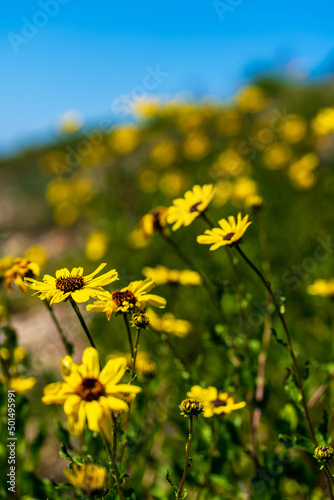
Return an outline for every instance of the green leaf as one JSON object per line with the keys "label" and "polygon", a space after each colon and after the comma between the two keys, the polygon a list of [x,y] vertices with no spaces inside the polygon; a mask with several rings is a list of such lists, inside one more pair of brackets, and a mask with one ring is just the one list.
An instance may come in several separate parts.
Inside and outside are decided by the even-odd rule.
{"label": "green leaf", "polygon": [[67,448],[65,444],[66,443],[61,443],[60,446],[59,454],[61,457],[71,461],[73,461],[73,460],[72,456],[68,453]]}
{"label": "green leaf", "polygon": [[273,335],[277,343],[281,345],[283,347],[288,350],[288,344],[283,341],[283,340],[279,338],[275,329],[273,328],[271,328],[272,335]]}
{"label": "green leaf", "polygon": [[178,489],[172,481],[170,477],[169,471],[167,469],[166,478],[167,482],[170,484],[173,489],[176,494]]}

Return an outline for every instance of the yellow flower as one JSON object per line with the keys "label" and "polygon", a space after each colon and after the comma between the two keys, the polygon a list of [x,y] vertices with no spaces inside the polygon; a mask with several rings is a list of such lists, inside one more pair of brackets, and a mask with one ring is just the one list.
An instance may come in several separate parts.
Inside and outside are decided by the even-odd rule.
{"label": "yellow flower", "polygon": [[316,295],[324,297],[333,297],[334,299],[334,279],[326,280],[322,279],[318,279],[312,285],[308,286],[307,291],[308,293],[312,295]]}
{"label": "yellow flower", "polygon": [[255,113],[264,107],[266,100],[265,95],[262,89],[258,87],[254,86],[249,86],[242,89],[237,96],[236,100],[237,102],[237,106],[243,111],[249,113]]}
{"label": "yellow flower", "polygon": [[90,347],[84,350],[81,365],[77,365],[69,355],[62,360],[62,375],[65,382],[56,382],[45,387],[42,402],[46,404],[62,404],[68,419],[68,425],[70,432],[74,435],[81,435],[84,431],[86,420],[91,431],[105,430],[111,411],[128,411],[129,407],[126,401],[130,401],[141,391],[140,387],[132,385],[119,383],[126,370],[127,360],[121,357],[108,361],[104,368],[100,371],[99,356],[97,349]]}
{"label": "yellow flower", "polygon": [[9,360],[10,358],[10,353],[8,349],[9,348],[3,347],[1,347],[0,350],[0,357],[4,360]]}
{"label": "yellow flower", "polygon": [[312,122],[312,127],[314,131],[317,135],[326,135],[334,132],[334,108],[322,108]]}
{"label": "yellow flower", "polygon": [[35,262],[31,262],[30,259],[17,257],[13,261],[10,268],[4,272],[4,277],[5,287],[6,291],[11,291],[13,282],[15,283],[21,292],[26,293],[29,291],[23,279],[28,276],[39,276],[40,272],[40,266]]}
{"label": "yellow flower", "polygon": [[93,261],[100,260],[105,254],[108,248],[109,240],[107,233],[102,231],[98,231],[91,234],[89,236],[86,243],[86,247],[85,252],[88,259]]}
{"label": "yellow flower", "polygon": [[288,142],[292,143],[296,143],[301,141],[304,137],[306,133],[307,128],[307,124],[304,118],[299,116],[295,116],[287,121],[284,125],[283,132],[282,130],[282,135]]}
{"label": "yellow flower", "polygon": [[249,215],[247,215],[242,219],[240,211],[238,215],[237,222],[234,217],[235,216],[231,216],[227,219],[221,219],[218,223],[221,228],[214,228],[211,230],[206,230],[204,235],[197,236],[197,242],[201,244],[212,244],[209,250],[215,250],[222,246],[229,245],[234,245],[240,242],[241,239],[246,230],[251,223],[248,220]]}
{"label": "yellow flower", "polygon": [[146,313],[148,316],[150,321],[150,325],[154,330],[165,333],[174,335],[180,338],[183,338],[188,335],[192,328],[191,323],[185,320],[178,319],[171,313],[166,313],[161,316],[156,315],[154,311],[149,308]]}
{"label": "yellow flower", "polygon": [[102,287],[105,286],[118,279],[118,275],[116,270],[112,270],[98,277],[93,278],[107,265],[103,262],[91,275],[83,276],[83,267],[73,268],[71,272],[66,268],[61,269],[56,271],[56,277],[45,275],[42,282],[27,278],[26,282],[30,288],[38,293],[41,300],[47,299],[51,299],[50,304],[57,303],[64,301],[70,297],[75,301],[80,303],[85,302],[91,297],[98,298],[106,293]]}
{"label": "yellow flower", "polygon": [[209,137],[205,134],[201,132],[192,132],[187,135],[183,147],[184,156],[188,159],[194,161],[198,161],[204,158],[208,153],[211,147]]}
{"label": "yellow flower", "polygon": [[206,418],[210,418],[215,414],[219,415],[224,413],[225,414],[229,414],[233,411],[242,408],[246,406],[246,402],[235,403],[234,397],[229,396],[229,394],[225,392],[219,392],[216,388],[211,386],[205,389],[195,384],[187,394],[188,398],[195,398],[201,402],[204,407],[204,411],[203,416]]}
{"label": "yellow flower", "polygon": [[252,194],[248,196],[246,200],[246,205],[254,209],[258,209],[262,207],[263,205],[263,198],[257,194]]}
{"label": "yellow flower", "polygon": [[6,377],[2,376],[0,377],[0,381],[4,384],[8,384],[8,388],[9,390],[13,390],[18,393],[22,394],[31,390],[35,385],[37,381],[35,377],[32,377],[26,378],[22,376],[12,377],[8,380]]}
{"label": "yellow flower", "polygon": [[6,256],[0,259],[0,279],[4,277],[3,276],[6,270],[8,270],[12,265],[15,259],[13,256]]}
{"label": "yellow flower", "polygon": [[27,348],[21,347],[23,346],[19,346],[14,349],[14,352],[13,354],[14,362],[17,364],[23,361],[23,359],[27,357],[28,353],[26,349]]}
{"label": "yellow flower", "polygon": [[156,285],[152,280],[148,278],[149,279],[132,282],[125,288],[111,292],[105,292],[101,300],[96,301],[92,304],[86,306],[87,311],[90,311],[96,313],[105,312],[109,321],[112,313],[131,313],[137,310],[142,310],[149,304],[160,308],[164,308],[167,300],[157,295],[147,293]]}
{"label": "yellow flower", "polygon": [[64,469],[63,472],[69,482],[77,488],[87,491],[94,491],[103,490],[107,471],[105,467],[101,467],[96,464],[79,465],[73,462],[73,471],[68,468]]}
{"label": "yellow flower", "polygon": [[316,175],[315,171],[319,163],[319,159],[317,155],[313,153],[308,153],[303,156],[298,160],[291,164],[289,168],[289,175],[292,181],[296,188],[306,190],[312,188],[316,181]]}
{"label": "yellow flower", "polygon": [[151,158],[159,167],[164,168],[169,166],[175,161],[176,157],[176,147],[173,141],[167,139],[162,141],[155,145],[151,153]]}
{"label": "yellow flower", "polygon": [[193,221],[197,217],[203,212],[205,211],[214,196],[216,190],[211,184],[202,186],[196,185],[190,190],[185,193],[184,198],[178,198],[173,201],[173,205],[168,208],[166,218],[168,223],[173,224],[173,231],[175,231],[182,226],[189,226]]}
{"label": "yellow flower", "polygon": [[157,207],[144,216],[142,218],[140,222],[143,235],[146,238],[153,236],[156,233],[160,231],[165,231],[166,223],[166,216],[167,208],[159,206],[161,207]]}
{"label": "yellow flower", "polygon": [[288,145],[277,143],[272,145],[267,148],[264,154],[263,160],[267,167],[272,170],[276,170],[284,167],[290,159],[292,154],[291,150]]}
{"label": "yellow flower", "polygon": [[123,126],[115,129],[109,136],[109,143],[112,149],[116,152],[120,154],[128,154],[135,150],[139,143],[140,138],[138,129],[133,126]]}
{"label": "yellow flower", "polygon": [[256,182],[252,179],[247,177],[239,177],[232,185],[231,194],[230,196],[232,201],[238,203],[242,203],[251,195],[255,194],[258,190]]}
{"label": "yellow flower", "polygon": [[160,265],[155,268],[146,267],[143,269],[143,273],[147,278],[151,278],[157,285],[161,285],[169,283],[171,284],[192,285],[201,285],[201,279],[200,275],[196,272],[191,270],[171,270],[164,266]]}

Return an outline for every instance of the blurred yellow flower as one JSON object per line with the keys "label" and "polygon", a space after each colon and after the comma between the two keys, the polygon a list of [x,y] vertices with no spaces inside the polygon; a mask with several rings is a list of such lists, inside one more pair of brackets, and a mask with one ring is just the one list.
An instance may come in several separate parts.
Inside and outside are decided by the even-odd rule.
{"label": "blurred yellow flower", "polygon": [[135,115],[142,119],[149,119],[156,116],[158,113],[160,106],[159,100],[155,100],[151,98],[150,99],[146,98],[142,98],[135,101],[132,107],[133,111]]}
{"label": "blurred yellow flower", "polygon": [[85,252],[88,259],[92,261],[100,260],[105,254],[108,248],[109,240],[108,234],[102,231],[98,231],[89,235],[86,244]]}
{"label": "blurred yellow flower", "polygon": [[291,159],[292,153],[291,149],[286,145],[281,143],[277,143],[267,147],[265,151],[263,156],[263,160],[265,164],[268,168],[272,170],[276,170],[284,167],[288,162]]}
{"label": "blurred yellow flower", "polygon": [[109,143],[112,149],[119,154],[128,154],[135,150],[139,143],[140,138],[138,129],[133,126],[126,126],[122,127],[119,127],[109,134]]}
{"label": "blurred yellow flower", "polygon": [[182,191],[183,191],[186,186],[188,182],[188,178],[184,174],[179,171],[172,171],[167,173],[162,176],[159,183],[159,187],[163,193],[169,196],[174,196],[178,195]]}
{"label": "blurred yellow flower", "polygon": [[243,219],[240,212],[236,221],[233,215],[226,219],[221,219],[218,223],[220,227],[216,229],[216,227],[211,230],[206,230],[204,235],[197,236],[197,242],[200,244],[211,244],[210,251],[215,250],[221,247],[227,245],[232,246],[238,244],[246,230],[251,223],[252,222],[248,222],[249,215],[246,215]]}
{"label": "blurred yellow flower", "polygon": [[263,206],[263,198],[257,194],[252,194],[248,196],[246,200],[246,205],[254,209],[259,208]]}
{"label": "blurred yellow flower", "polygon": [[5,347],[1,347],[0,350],[0,357],[4,360],[9,360],[10,358],[10,354],[9,349]]}
{"label": "blurred yellow flower", "polygon": [[53,217],[56,223],[61,226],[68,227],[74,224],[77,219],[79,215],[79,211],[76,205],[70,203],[64,202],[66,203],[61,203],[56,206],[53,212]]}
{"label": "blurred yellow flower", "polygon": [[47,385],[44,389],[44,395],[41,401],[45,404],[62,404],[68,419],[69,431],[74,435],[81,435],[84,431],[86,420],[91,431],[97,431],[105,429],[111,411],[128,411],[129,407],[126,401],[131,401],[141,391],[140,387],[132,385],[119,383],[126,370],[126,358],[110,359],[100,372],[99,354],[96,349],[89,347],[84,350],[81,365],[77,365],[69,355],[62,360],[62,375],[65,382],[58,382]]}
{"label": "blurred yellow flower", "polygon": [[40,266],[35,262],[31,262],[30,259],[17,257],[13,261],[10,268],[5,271],[3,276],[4,278],[5,287],[6,291],[12,291],[12,285],[14,282],[21,292],[26,293],[29,291],[24,281],[24,278],[40,275]]}
{"label": "blurred yellow flower", "polygon": [[202,281],[200,276],[197,272],[190,270],[181,270],[169,269],[166,267],[161,265],[154,268],[149,267],[145,267],[142,271],[145,277],[152,279],[157,285],[161,285],[169,283],[173,284],[190,285],[200,285]]}
{"label": "blurred yellow flower", "polygon": [[290,165],[288,173],[295,187],[298,189],[306,190],[312,188],[316,181],[316,175],[315,171],[319,163],[318,157],[313,153],[308,153],[295,162]]}
{"label": "blurred yellow flower", "polygon": [[326,135],[334,132],[334,108],[327,107],[329,108],[324,108],[319,111],[317,115],[312,121],[311,123],[313,131],[318,135]]}
{"label": "blurred yellow flower", "polygon": [[285,122],[282,132],[282,137],[287,141],[291,143],[296,143],[301,141],[305,136],[307,128],[307,122],[303,117],[299,116],[294,116]]}
{"label": "blurred yellow flower", "polygon": [[94,277],[107,265],[103,263],[92,273],[83,277],[83,267],[74,268],[70,271],[66,268],[61,269],[56,271],[56,278],[49,275],[44,275],[43,282],[39,282],[33,279],[26,278],[26,282],[29,288],[35,290],[41,300],[45,299],[50,300],[50,304],[57,303],[64,301],[71,297],[75,301],[80,303],[88,301],[91,297],[95,298],[104,297],[105,292],[102,287],[107,285],[118,279],[118,274],[116,270],[112,270],[98,277]]}
{"label": "blurred yellow flower", "polygon": [[324,297],[329,297],[334,298],[334,279],[326,280],[322,279],[318,279],[311,285],[307,287],[307,292],[312,295],[316,295]]}
{"label": "blurred yellow flower", "polygon": [[255,194],[258,190],[257,183],[253,179],[246,177],[239,177],[231,186],[231,192],[230,197],[233,202],[239,203],[243,203],[251,196]]}
{"label": "blurred yellow flower", "polygon": [[12,390],[20,394],[22,394],[31,390],[35,385],[37,381],[35,377],[32,377],[26,378],[22,376],[11,377],[9,380],[5,377],[1,375],[0,378],[0,382],[7,385],[9,390]]}
{"label": "blurred yellow flower", "polygon": [[13,265],[15,258],[15,257],[9,255],[1,258],[0,259],[0,279],[3,278],[5,271],[6,271]]}
{"label": "blurred yellow flower", "polygon": [[150,326],[156,331],[174,335],[180,338],[183,338],[189,334],[192,329],[191,323],[185,320],[178,319],[171,313],[166,313],[161,316],[156,315],[154,311],[149,308],[146,313],[148,315],[150,322]]}
{"label": "blurred yellow flower", "polygon": [[166,231],[166,219],[167,207],[159,207],[153,209],[149,213],[142,217],[140,222],[143,235],[146,238],[153,236],[156,233],[160,231]]}
{"label": "blurred yellow flower", "polygon": [[187,226],[191,224],[195,218],[197,218],[201,213],[205,211],[215,194],[215,188],[210,184],[201,186],[196,185],[190,190],[185,193],[184,198],[178,198],[173,201],[173,205],[168,208],[166,218],[168,223],[173,224],[172,230],[175,231],[182,226]]}
{"label": "blurred yellow flower", "polygon": [[217,122],[217,128],[220,133],[224,136],[228,137],[232,137],[236,135],[240,132],[242,124],[241,116],[237,111],[231,110],[226,110],[218,117]]}
{"label": "blurred yellow flower", "polygon": [[129,247],[132,248],[138,249],[143,248],[149,245],[150,244],[150,240],[146,237],[145,237],[141,228],[140,226],[140,228],[136,228],[128,234],[126,240]]}
{"label": "blurred yellow flower", "polygon": [[159,175],[156,171],[152,169],[145,168],[139,172],[138,177],[138,185],[141,190],[148,193],[152,193],[156,191],[158,189],[159,179]]}
{"label": "blurred yellow flower", "polygon": [[230,177],[234,177],[242,175],[247,175],[251,172],[251,167],[249,163],[244,160],[233,148],[228,148],[220,154],[212,170],[218,174],[223,174],[224,178],[227,179]]}
{"label": "blurred yellow flower", "polygon": [[211,148],[209,137],[205,133],[201,132],[193,132],[189,133],[185,139],[183,146],[183,151],[185,158],[194,161],[198,161],[204,158],[208,153]]}
{"label": "blurred yellow flower", "polygon": [[86,306],[87,311],[96,313],[105,312],[108,320],[110,320],[111,315],[114,313],[132,313],[137,310],[142,310],[149,304],[159,308],[164,308],[167,300],[157,295],[148,293],[156,285],[152,280],[148,278],[149,279],[132,282],[125,288],[111,292],[106,292],[98,298],[101,299]]}
{"label": "blurred yellow flower", "polygon": [[255,113],[260,110],[264,107],[266,103],[266,99],[264,91],[260,88],[255,86],[249,86],[244,88],[240,91],[236,97],[236,101],[238,108],[244,112],[249,113]]}
{"label": "blurred yellow flower", "polygon": [[72,466],[72,470],[68,468],[64,469],[63,472],[65,476],[70,483],[77,488],[87,491],[98,491],[103,489],[106,477],[107,471],[105,467],[102,467],[96,464],[79,465],[73,462]]}
{"label": "blurred yellow flower", "polygon": [[21,362],[26,358],[28,353],[27,352],[26,348],[22,347],[23,346],[19,346],[14,349],[13,358],[15,363],[18,364]]}
{"label": "blurred yellow flower", "polygon": [[156,144],[152,150],[151,155],[151,160],[155,163],[160,167],[164,168],[169,166],[175,162],[176,156],[176,147],[173,141],[166,139]]}
{"label": "blurred yellow flower", "polygon": [[[155,377],[157,370],[157,364],[151,359],[149,354],[145,351],[141,351],[137,353],[136,364],[136,372],[143,375],[145,377]],[[131,356],[127,353],[126,354],[122,353],[116,353],[109,356],[108,355],[108,359],[113,359],[120,356],[125,357],[127,361],[127,365],[131,370],[132,364],[132,360]]]}
{"label": "blurred yellow flower", "polygon": [[30,247],[25,253],[25,257],[29,260],[33,262],[36,262],[40,267],[40,268],[44,267],[48,257],[48,253],[45,247],[41,245],[37,245]]}
{"label": "blurred yellow flower", "polygon": [[214,197],[212,201],[212,205],[216,207],[220,207],[226,204],[227,202],[230,198],[232,191],[232,184],[228,179],[225,183],[223,180],[219,180],[216,185],[216,192]]}
{"label": "blurred yellow flower", "polygon": [[198,385],[194,385],[191,389],[187,394],[188,398],[195,398],[201,402],[204,407],[204,411],[203,415],[205,418],[209,418],[216,414],[217,415],[226,414],[230,414],[232,411],[244,408],[246,406],[246,402],[235,403],[234,398],[230,396],[227,392],[219,392],[216,388],[211,386],[206,389],[203,388]]}

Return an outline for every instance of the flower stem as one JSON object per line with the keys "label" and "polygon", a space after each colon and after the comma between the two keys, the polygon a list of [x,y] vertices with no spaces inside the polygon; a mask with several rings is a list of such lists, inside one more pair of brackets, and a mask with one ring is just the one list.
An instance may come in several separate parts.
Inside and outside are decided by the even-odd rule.
{"label": "flower stem", "polygon": [[117,465],[116,461],[117,447],[117,426],[116,419],[113,413],[112,411],[111,413],[113,424],[113,444],[112,451],[110,445],[106,439],[105,438],[105,442],[108,452],[112,465],[116,481],[116,484],[119,497],[120,500],[124,500],[124,498],[122,486],[120,476]]}
{"label": "flower stem", "polygon": [[166,235],[162,232],[160,232],[165,241],[172,247],[175,252],[185,263],[188,267],[196,272],[200,275],[204,288],[207,294],[216,308],[219,314],[221,321],[226,325],[227,321],[221,306],[220,302],[213,291],[212,291],[211,287],[209,283],[204,275],[198,268],[181,249],[176,243],[173,239]]}
{"label": "flower stem", "polygon": [[332,487],[334,484],[334,479],[328,464],[326,462],[324,465],[324,470],[326,471],[327,475],[330,480]]}
{"label": "flower stem", "polygon": [[140,333],[140,328],[137,328],[137,330],[134,347],[132,363],[131,369],[131,373],[130,380],[129,384],[131,384],[134,378],[135,372],[135,368],[137,357],[139,345]]}
{"label": "flower stem", "polygon": [[125,323],[127,331],[128,339],[129,343],[130,353],[132,362],[133,364],[134,354],[133,342],[132,339],[131,332],[128,320],[127,313],[123,313],[123,316]]}
{"label": "flower stem", "polygon": [[70,296],[70,302],[80,322],[81,326],[82,326],[89,341],[91,346],[96,349],[96,347],[93,339],[90,333],[83,317],[75,301]]}
{"label": "flower stem", "polygon": [[311,422],[305,397],[303,384],[298,366],[294,352],[292,343],[291,339],[285,320],[284,315],[281,313],[279,304],[271,289],[270,283],[266,280],[261,272],[248,258],[238,245],[234,246],[245,261],[253,270],[258,276],[264,285],[268,292],[275,307],[284,331],[286,339],[288,346],[289,353],[293,363],[295,374],[302,400],[302,404],[305,416],[311,436],[316,447],[317,443],[314,430]]}
{"label": "flower stem", "polygon": [[193,416],[189,416],[189,432],[188,441],[186,445],[186,455],[185,466],[183,474],[179,488],[177,492],[176,497],[177,500],[181,498],[184,485],[188,470],[190,465],[189,461],[190,453],[190,448],[192,440],[193,428]]}
{"label": "flower stem", "polygon": [[55,315],[52,307],[47,301],[43,301],[43,302],[48,310],[53,321],[59,334],[61,340],[68,355],[72,356],[74,349],[73,344],[68,341]]}

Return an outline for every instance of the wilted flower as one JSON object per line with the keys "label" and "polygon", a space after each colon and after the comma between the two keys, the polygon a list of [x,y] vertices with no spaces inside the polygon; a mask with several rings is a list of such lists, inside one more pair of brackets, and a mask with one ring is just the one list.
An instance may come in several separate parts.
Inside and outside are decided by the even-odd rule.
{"label": "wilted flower", "polygon": [[6,291],[12,290],[12,284],[15,283],[22,293],[28,293],[28,289],[24,281],[24,277],[39,276],[40,272],[40,266],[35,262],[31,262],[30,259],[17,257],[12,262],[10,266],[3,274]]}

